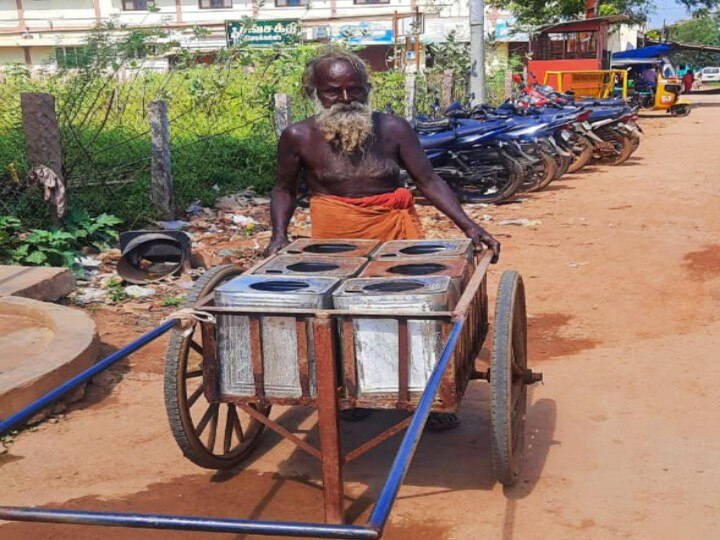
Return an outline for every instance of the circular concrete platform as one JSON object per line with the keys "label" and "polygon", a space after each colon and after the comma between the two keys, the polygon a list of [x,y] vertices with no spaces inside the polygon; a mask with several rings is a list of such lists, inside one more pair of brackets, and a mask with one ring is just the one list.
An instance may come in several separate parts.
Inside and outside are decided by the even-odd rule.
{"label": "circular concrete platform", "polygon": [[99,343],[95,324],[85,312],[76,309],[19,297],[1,297],[0,302],[0,419],[6,418],[93,364],[98,357]]}

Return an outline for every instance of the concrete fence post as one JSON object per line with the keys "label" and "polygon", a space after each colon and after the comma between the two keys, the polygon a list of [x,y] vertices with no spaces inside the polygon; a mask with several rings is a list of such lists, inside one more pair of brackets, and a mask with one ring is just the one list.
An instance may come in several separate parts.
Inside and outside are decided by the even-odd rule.
{"label": "concrete fence post", "polygon": [[152,157],[151,164],[150,198],[153,204],[163,219],[168,220],[175,220],[175,206],[173,186],[171,172],[171,163],[169,141],[169,128],[167,114],[167,104],[163,101],[152,101],[148,107],[148,112],[150,128]]}
{"label": "concrete fence post", "polygon": [[52,95],[45,93],[21,93],[20,99],[26,155],[30,166],[30,178],[45,184],[46,199],[50,204],[50,213],[52,222],[55,226],[59,226],[66,206],[64,181],[62,167],[62,150],[60,134],[55,108],[55,99]]}
{"label": "concrete fence post", "polygon": [[415,114],[415,106],[416,84],[415,86],[416,76],[414,73],[408,73],[405,77],[405,111],[404,111],[406,119],[411,120]]}
{"label": "concrete fence post", "polygon": [[452,70],[444,70],[442,74],[441,87],[441,104],[444,109],[448,107],[453,100],[453,92],[454,74]]}
{"label": "concrete fence post", "polygon": [[276,135],[280,138],[282,131],[292,123],[291,114],[291,105],[289,96],[286,94],[275,94],[274,98],[275,114],[274,113]]}

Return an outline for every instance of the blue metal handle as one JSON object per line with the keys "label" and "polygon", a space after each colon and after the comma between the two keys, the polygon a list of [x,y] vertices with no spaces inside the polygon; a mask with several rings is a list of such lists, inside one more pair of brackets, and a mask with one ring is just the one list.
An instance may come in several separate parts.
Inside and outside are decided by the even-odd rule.
{"label": "blue metal handle", "polygon": [[277,522],[164,515],[115,513],[29,508],[0,507],[0,519],[16,521],[43,522],[152,529],[165,529],[200,532],[226,533],[288,536],[318,538],[363,539],[376,539],[380,537],[379,532],[366,526],[346,525],[337,525],[295,522]]}
{"label": "blue metal handle", "polygon": [[454,323],[453,327],[440,359],[435,367],[422,395],[410,424],[403,438],[387,479],[368,521],[370,527],[378,530],[382,533],[400,488],[406,476],[429,415],[432,404],[439,387],[463,325],[464,321],[460,320]]}
{"label": "blue metal handle", "polygon": [[43,396],[34,402],[0,422],[0,437],[5,435],[20,424],[73,389],[86,382],[96,375],[164,334],[177,324],[179,320],[171,319],[158,327],[144,334],[132,343],[110,355]]}

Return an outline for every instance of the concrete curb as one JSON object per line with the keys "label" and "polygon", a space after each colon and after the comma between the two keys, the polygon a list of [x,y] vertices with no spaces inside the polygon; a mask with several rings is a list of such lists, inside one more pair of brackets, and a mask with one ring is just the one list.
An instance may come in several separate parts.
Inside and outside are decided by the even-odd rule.
{"label": "concrete curb", "polygon": [[48,328],[54,334],[49,341],[28,350],[22,363],[4,372],[0,371],[0,418],[6,418],[72,377],[94,364],[99,354],[99,339],[95,323],[85,312],[67,307],[20,297],[0,297],[0,315],[27,317],[38,321],[38,325]]}

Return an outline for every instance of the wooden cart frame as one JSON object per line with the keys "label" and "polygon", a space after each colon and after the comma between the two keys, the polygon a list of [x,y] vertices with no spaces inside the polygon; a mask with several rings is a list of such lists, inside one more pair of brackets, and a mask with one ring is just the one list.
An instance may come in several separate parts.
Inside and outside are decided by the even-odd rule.
{"label": "wooden cart frame", "polygon": [[[486,272],[493,254],[484,251],[454,311],[439,312],[379,312],[328,310],[231,308],[214,306],[212,290],[220,283],[243,272],[237,267],[221,267],[209,272],[191,296],[192,308],[216,315],[249,317],[252,342],[251,355],[256,395],[242,398],[219,395],[216,325],[204,321],[187,333],[177,328],[171,339],[166,368],[166,403],[174,437],[187,457],[201,466],[218,469],[234,467],[250,454],[266,426],[321,462],[326,523],[275,522],[179,516],[0,507],[0,519],[179,530],[325,538],[380,538],[431,411],[448,412],[457,410],[471,378],[492,382],[491,400],[493,465],[500,482],[507,485],[517,482],[522,455],[527,385],[542,380],[542,375],[527,368],[525,299],[522,279],[515,271],[502,274],[496,305],[491,367],[485,372],[476,372],[475,361],[488,331],[488,306]],[[350,326],[354,317],[397,320],[399,353],[399,389],[397,393],[364,400],[356,399],[355,350]],[[366,525],[345,525],[342,467],[401,431],[406,430],[391,469]],[[260,319],[267,315],[295,318],[298,331],[298,362],[302,391],[300,398],[273,398],[264,393]],[[421,396],[411,394],[408,379],[409,346],[407,324],[410,319],[441,322],[444,350]],[[344,455],[340,449],[339,411],[359,407],[408,410],[415,413]],[[168,321],[0,424],[1,435],[43,406],[175,327],[177,321]],[[314,447],[268,417],[271,405],[300,405],[317,407],[320,447]],[[316,371],[316,398],[310,392],[307,329],[312,331]],[[190,411],[204,397],[208,407],[194,419]],[[237,413],[243,412],[250,418],[249,428],[243,429]],[[187,363],[192,351],[201,358],[199,366]],[[346,328],[341,343],[337,343],[336,325]],[[224,425],[219,420],[222,405],[227,408]],[[342,378],[338,374],[338,355],[342,358]],[[187,384],[195,381],[196,388],[190,391]]]}

